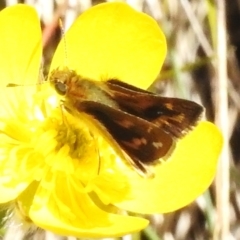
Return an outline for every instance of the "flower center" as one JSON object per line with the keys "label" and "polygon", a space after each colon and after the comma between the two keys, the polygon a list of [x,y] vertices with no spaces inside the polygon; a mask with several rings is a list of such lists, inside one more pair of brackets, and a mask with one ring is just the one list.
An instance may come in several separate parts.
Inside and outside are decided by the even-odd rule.
{"label": "flower center", "polygon": [[88,135],[86,131],[86,130],[78,128],[72,124],[62,123],[58,126],[57,131],[57,137],[56,135],[55,139],[57,142],[56,151],[58,151],[67,145],[69,148],[69,156],[73,158],[81,158],[84,154],[86,152],[86,148],[90,145],[91,145],[91,141],[87,135]]}

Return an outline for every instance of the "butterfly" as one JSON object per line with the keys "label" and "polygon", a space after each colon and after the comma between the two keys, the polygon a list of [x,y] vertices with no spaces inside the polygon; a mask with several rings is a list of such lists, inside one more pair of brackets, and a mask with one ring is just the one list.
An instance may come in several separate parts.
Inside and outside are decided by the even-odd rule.
{"label": "butterfly", "polygon": [[117,152],[121,154],[136,170],[142,174],[147,174],[149,166],[156,164],[160,159],[169,157],[175,148],[177,140],[181,138],[197,124],[203,112],[203,107],[192,101],[176,98],[163,97],[159,95],[133,86],[114,78],[103,81],[97,81],[80,76],[76,71],[66,68],[61,69],[57,68],[51,72],[49,79],[51,84],[60,95],[63,96],[63,104],[67,111],[78,117],[78,113],[84,114],[86,120],[91,123],[103,133]]}

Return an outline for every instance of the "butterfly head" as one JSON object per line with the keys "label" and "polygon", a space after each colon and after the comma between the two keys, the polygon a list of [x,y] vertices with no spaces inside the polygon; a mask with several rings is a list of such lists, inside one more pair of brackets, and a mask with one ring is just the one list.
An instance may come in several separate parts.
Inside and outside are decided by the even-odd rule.
{"label": "butterfly head", "polygon": [[62,69],[56,68],[58,69],[53,70],[50,75],[49,80],[52,86],[54,87],[58,94],[62,95],[66,95],[68,90],[69,83],[76,75],[77,74],[73,71],[72,71],[67,68]]}

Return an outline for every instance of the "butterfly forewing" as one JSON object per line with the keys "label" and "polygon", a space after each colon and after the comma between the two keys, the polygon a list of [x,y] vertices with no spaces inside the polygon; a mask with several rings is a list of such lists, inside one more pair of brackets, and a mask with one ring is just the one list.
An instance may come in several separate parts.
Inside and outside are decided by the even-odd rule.
{"label": "butterfly forewing", "polygon": [[118,104],[121,110],[138,117],[146,120],[156,125],[163,130],[170,134],[174,137],[177,138],[181,137],[197,123],[203,111],[203,107],[196,103],[188,100],[173,98],[162,97],[158,95],[132,86],[122,82],[114,79],[107,82],[108,87],[113,93],[112,95],[114,99]]}

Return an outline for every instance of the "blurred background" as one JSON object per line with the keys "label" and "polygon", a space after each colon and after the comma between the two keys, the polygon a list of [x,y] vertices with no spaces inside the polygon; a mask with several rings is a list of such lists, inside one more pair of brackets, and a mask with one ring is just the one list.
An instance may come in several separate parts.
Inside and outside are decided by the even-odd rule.
{"label": "blurred background", "polygon": [[[150,219],[151,225],[140,233],[119,238],[125,240],[135,240],[139,239],[148,240],[205,240],[212,239],[217,240],[240,239],[240,130],[240,71],[239,67],[240,55],[240,0],[234,0],[228,1],[218,0],[129,0],[128,2],[131,6],[152,16],[161,26],[166,36],[168,45],[168,55],[160,75],[150,89],[165,96],[190,99],[202,104],[206,109],[206,118],[219,126],[225,138],[225,145],[216,178],[211,187],[193,203],[173,213],[145,216]],[[37,10],[42,22],[44,53],[45,74],[47,74],[50,61],[58,43],[63,36],[57,19],[62,18],[64,30],[67,30],[77,16],[90,7],[104,1],[76,0],[28,0],[24,1],[10,0],[0,0],[0,9],[18,3],[25,3],[34,6]],[[77,238],[56,236],[50,233],[43,233],[36,235],[27,236],[23,239],[72,240]],[[2,239],[13,230],[1,226],[0,235]],[[13,239],[19,239],[16,234]],[[4,218],[4,211],[0,217]]]}

